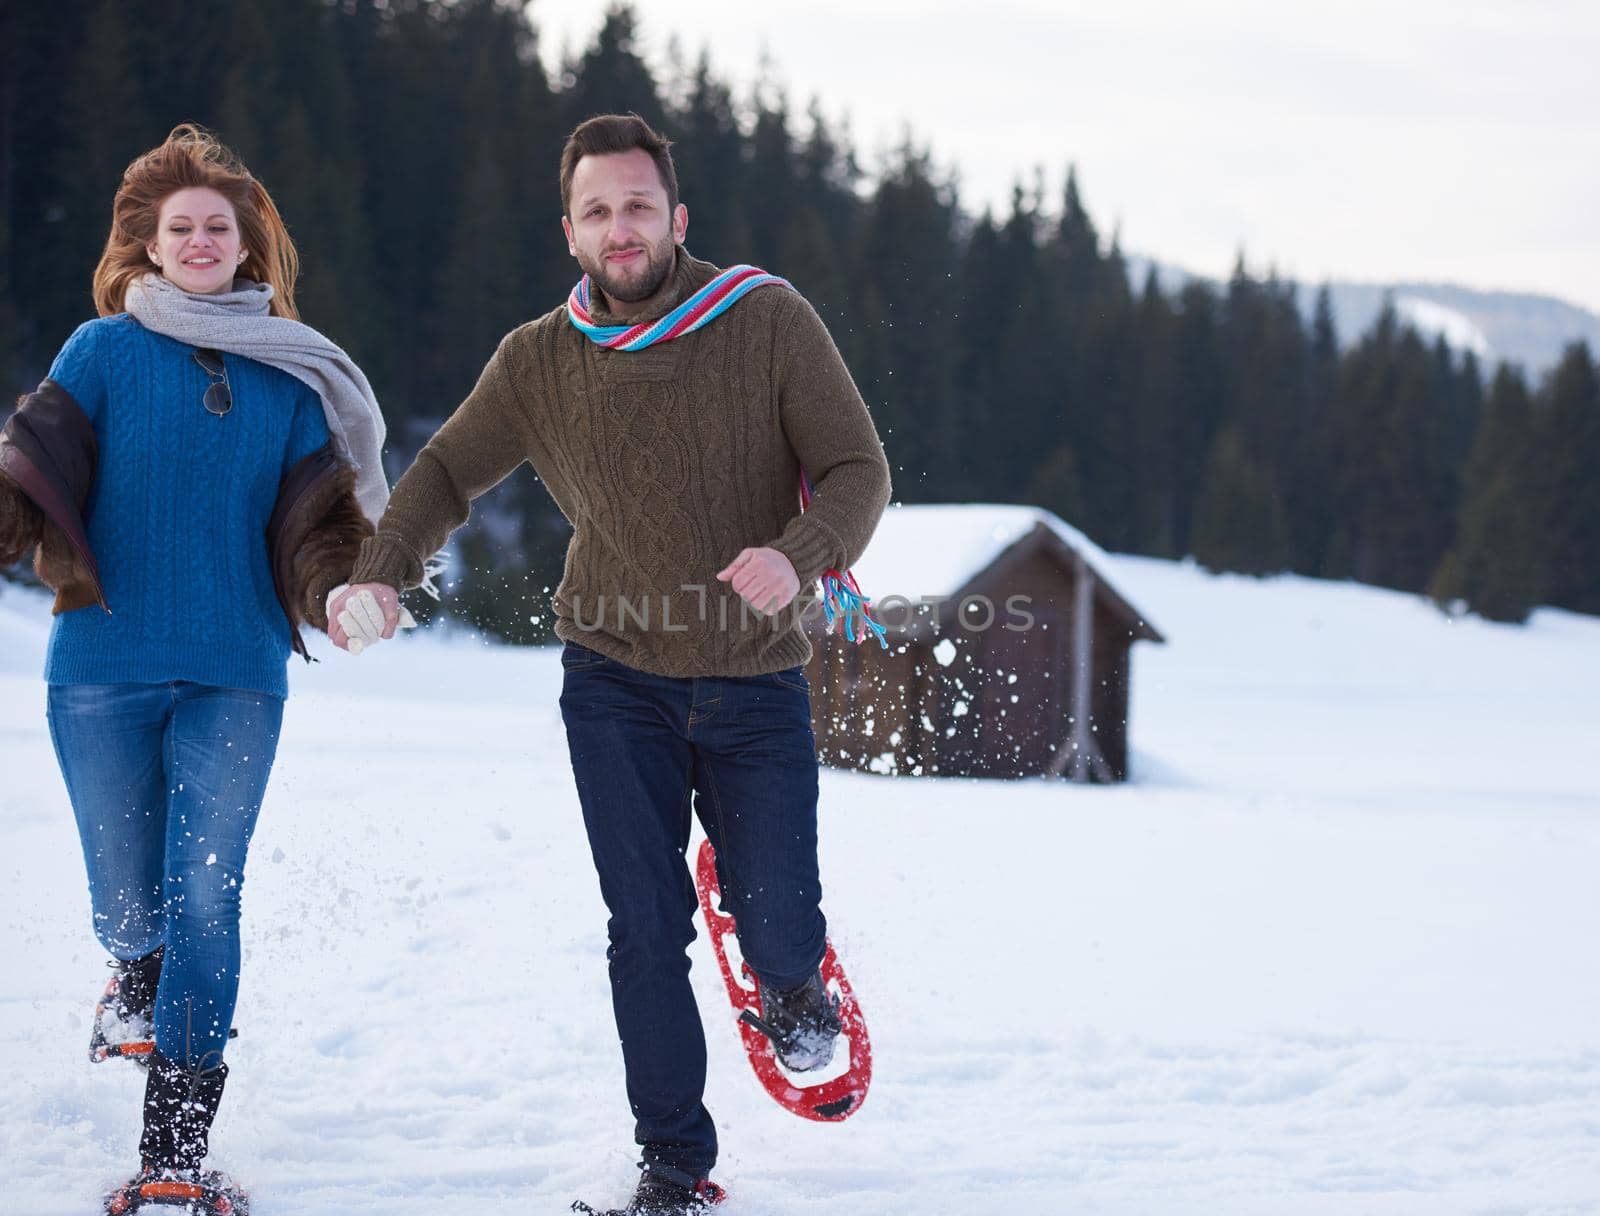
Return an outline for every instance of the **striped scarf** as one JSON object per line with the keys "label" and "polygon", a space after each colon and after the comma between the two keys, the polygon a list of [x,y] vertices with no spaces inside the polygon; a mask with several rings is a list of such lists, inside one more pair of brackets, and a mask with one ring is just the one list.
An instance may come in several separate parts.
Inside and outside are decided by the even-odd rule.
{"label": "striped scarf", "polygon": [[[630,326],[596,324],[592,318],[590,278],[586,273],[571,290],[566,309],[572,325],[596,344],[611,350],[632,352],[691,333],[712,321],[751,291],[769,285],[796,290],[789,281],[743,263],[723,271],[660,319]],[[848,640],[859,643],[871,635],[887,650],[886,628],[871,615],[870,600],[862,594],[852,572],[830,568],[821,575],[825,627],[830,633],[838,622]],[[801,510],[808,508],[814,490],[803,470],[799,489]]]}
{"label": "striped scarf", "polygon": [[793,285],[784,279],[748,265],[736,265],[722,272],[665,316],[656,321],[632,326],[604,326],[593,323],[590,308],[590,277],[585,273],[570,293],[566,309],[572,324],[597,344],[606,348],[631,352],[682,336],[706,325],[755,288],[772,284],[793,290]]}

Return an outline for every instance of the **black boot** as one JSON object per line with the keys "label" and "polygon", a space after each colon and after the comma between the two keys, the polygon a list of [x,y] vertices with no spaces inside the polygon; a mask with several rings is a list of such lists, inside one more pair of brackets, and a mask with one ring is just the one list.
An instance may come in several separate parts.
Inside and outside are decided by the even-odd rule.
{"label": "black boot", "polygon": [[224,1063],[206,1071],[192,1071],[162,1055],[158,1048],[150,1053],[146,1084],[140,1152],[142,1167],[138,1177],[107,1195],[104,1209],[108,1216],[121,1216],[152,1208],[172,1208],[203,1216],[248,1216],[248,1197],[223,1173],[201,1168],[208,1151],[209,1132],[220,1103],[228,1070]]}
{"label": "black boot", "polygon": [[695,1179],[687,1173],[662,1167],[645,1167],[645,1171],[632,1198],[625,1209],[601,1212],[580,1201],[573,1204],[571,1210],[589,1216],[697,1216],[724,1200],[725,1192],[709,1179]]}
{"label": "black boot", "polygon": [[116,970],[114,1004],[116,1015],[124,1021],[140,1020],[147,1024],[152,1021],[164,954],[164,946],[158,946],[155,950],[140,958],[131,961],[113,960],[111,964]]}
{"label": "black boot", "polygon": [[746,1011],[741,1018],[761,1031],[772,1041],[778,1061],[792,1072],[806,1072],[823,1067],[832,1061],[836,1039],[841,1030],[837,1001],[829,995],[819,970],[805,984],[782,992],[763,984],[760,989],[762,1017]]}
{"label": "black boot", "polygon": [[225,1063],[206,1071],[191,1071],[167,1058],[158,1049],[151,1053],[144,1102],[144,1124],[140,1144],[140,1157],[145,1164],[170,1169],[197,1169],[208,1152],[208,1134],[220,1103],[228,1070]]}
{"label": "black boot", "polygon": [[153,1019],[164,951],[159,945],[154,951],[136,960],[112,960],[109,964],[116,972],[107,983],[95,1008],[89,1053],[92,1061],[98,1062],[117,1057],[129,1058],[142,1066],[146,1064],[153,1036]]}

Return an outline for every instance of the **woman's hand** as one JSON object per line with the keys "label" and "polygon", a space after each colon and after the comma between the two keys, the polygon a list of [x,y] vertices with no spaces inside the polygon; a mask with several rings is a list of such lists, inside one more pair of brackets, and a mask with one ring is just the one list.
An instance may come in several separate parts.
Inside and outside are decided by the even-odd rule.
{"label": "woman's hand", "polygon": [[416,622],[408,610],[399,604],[399,594],[395,588],[379,583],[366,583],[353,586],[343,584],[330,591],[327,602],[328,635],[335,645],[357,656],[366,648],[393,636],[397,628],[416,628]]}

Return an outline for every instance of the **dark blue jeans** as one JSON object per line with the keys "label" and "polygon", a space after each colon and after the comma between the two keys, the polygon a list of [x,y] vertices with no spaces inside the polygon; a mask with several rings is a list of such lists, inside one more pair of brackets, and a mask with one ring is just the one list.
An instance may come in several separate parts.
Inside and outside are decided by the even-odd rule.
{"label": "dark blue jeans", "polygon": [[48,718],[53,742],[76,818],[87,870],[95,933],[116,959],[135,959],[165,945],[156,1009],[155,1040],[163,1055],[190,1068],[211,1068],[220,1063],[234,1012],[240,969],[239,916],[246,854],[275,756],[283,709],[282,700],[261,693],[178,682],[158,684],[52,685],[48,692]]}
{"label": "dark blue jeans", "polygon": [[687,946],[695,936],[696,895],[686,856],[693,808],[716,851],[724,907],[736,917],[742,955],[763,983],[792,988],[813,975],[824,955],[826,926],[820,906],[816,828],[818,781],[808,685],[800,668],[755,677],[675,679],[650,675],[569,642],[563,652],[564,680],[561,704],[578,793],[609,919],[609,966],[615,1016],[624,1056],[627,1089],[645,1164],[670,1167],[700,1178],[710,1173],[717,1151],[716,1132],[703,1100],[707,1061],[704,1034],[688,976]]}

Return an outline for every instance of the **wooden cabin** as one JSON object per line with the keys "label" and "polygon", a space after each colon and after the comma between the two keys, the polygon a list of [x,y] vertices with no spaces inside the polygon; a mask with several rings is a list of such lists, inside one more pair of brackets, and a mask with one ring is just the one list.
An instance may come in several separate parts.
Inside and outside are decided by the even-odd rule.
{"label": "wooden cabin", "polygon": [[1039,775],[1102,783],[1127,779],[1131,651],[1135,642],[1166,640],[1110,581],[1106,556],[1080,533],[1046,510],[1022,506],[962,504],[890,507],[854,574],[887,630],[888,650],[870,638],[859,645],[826,630],[819,614],[806,621],[816,651],[809,667],[819,758],[829,765],[897,775],[1015,777]]}

